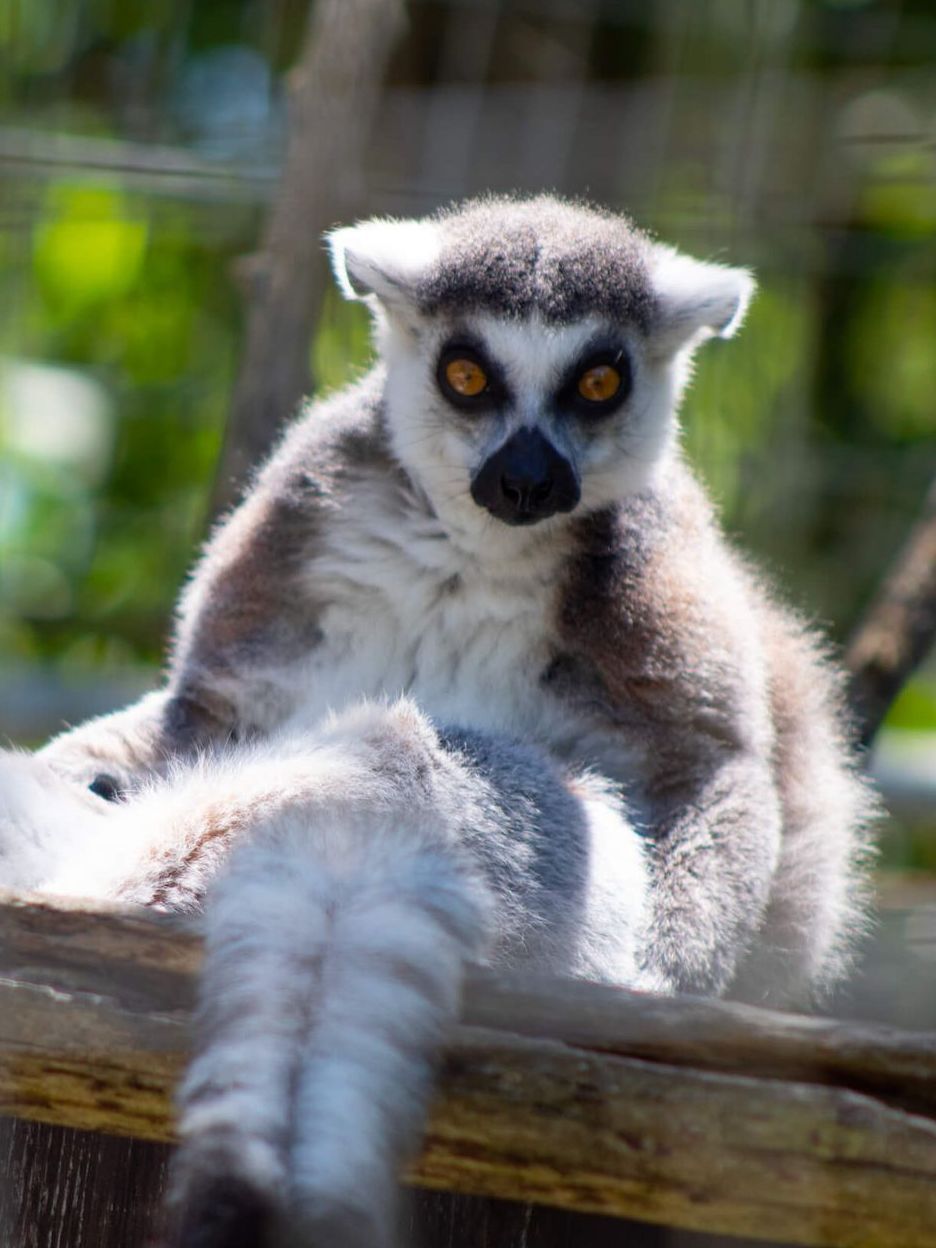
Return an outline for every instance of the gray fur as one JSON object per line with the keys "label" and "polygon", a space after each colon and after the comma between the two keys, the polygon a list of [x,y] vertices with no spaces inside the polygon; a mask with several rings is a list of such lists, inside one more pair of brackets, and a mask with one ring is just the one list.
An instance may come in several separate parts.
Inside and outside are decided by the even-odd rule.
{"label": "gray fur", "polygon": [[[437,1042],[455,1011],[466,958],[549,968],[652,990],[730,994],[775,1005],[809,1002],[846,974],[863,923],[866,828],[874,807],[849,747],[835,670],[806,626],[780,605],[722,536],[708,501],[679,454],[674,413],[698,342],[737,327],[753,285],[748,274],[683,258],[610,214],[542,197],[528,201],[484,200],[421,222],[372,222],[331,237],[337,279],[346,293],[372,304],[382,361],[363,381],[306,411],[253,482],[242,505],[215,531],[182,599],[166,687],[136,707],[58,738],[33,761],[0,756],[0,861],[13,879],[180,911],[205,907],[208,944],[196,1058],[180,1095],[182,1147],[175,1175],[176,1242],[183,1247],[326,1240],[337,1248],[391,1242],[396,1170],[417,1139]],[[522,428],[535,428],[582,481],[576,510],[514,529],[472,502],[471,478]],[[477,342],[505,380],[506,400],[467,417],[439,392],[436,363],[455,335]],[[625,356],[633,390],[598,420],[574,414],[556,400],[597,337]],[[124,800],[108,804],[73,787],[112,773]],[[55,846],[52,826],[71,790],[76,808],[70,838]]]}
{"label": "gray fur", "polygon": [[616,323],[632,323],[646,330],[654,314],[654,298],[647,265],[648,237],[622,217],[598,210],[586,210],[545,196],[526,201],[493,197],[442,213],[438,218],[444,245],[437,264],[415,285],[414,296],[424,316],[483,309],[505,317],[526,318],[537,312],[547,323],[570,323],[597,312]]}

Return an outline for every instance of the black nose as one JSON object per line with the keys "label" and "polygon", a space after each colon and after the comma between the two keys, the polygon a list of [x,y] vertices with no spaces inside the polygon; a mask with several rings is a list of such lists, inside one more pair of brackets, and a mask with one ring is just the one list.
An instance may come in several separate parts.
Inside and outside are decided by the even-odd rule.
{"label": "black nose", "polygon": [[520,429],[482,464],[472,480],[471,491],[474,501],[499,519],[509,524],[530,524],[560,512],[570,512],[580,500],[580,488],[577,475],[572,465],[541,432],[534,429]]}

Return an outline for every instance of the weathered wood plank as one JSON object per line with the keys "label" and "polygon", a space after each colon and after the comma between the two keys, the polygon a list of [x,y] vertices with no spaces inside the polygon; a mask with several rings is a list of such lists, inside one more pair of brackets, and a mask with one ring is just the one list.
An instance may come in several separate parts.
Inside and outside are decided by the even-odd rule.
{"label": "weathered wood plank", "polygon": [[[475,969],[465,984],[462,1018],[466,1024],[556,1040],[586,1048],[711,1070],[843,1085],[922,1110],[936,1103],[936,1034],[764,1010],[732,1003],[683,997],[677,1000],[641,996],[617,988],[550,977]],[[31,1042],[41,1026],[66,1051],[112,1053],[123,1048],[159,1053],[185,1052],[184,1026],[194,997],[194,982],[201,957],[200,939],[192,926],[167,916],[87,908],[76,901],[16,898],[0,892],[0,1003],[13,985],[19,994],[1,1009],[5,1043]],[[49,989],[71,999],[58,1002],[39,1022],[35,1013],[48,999]],[[38,996],[23,991],[31,981],[40,991]]]}
{"label": "weathered wood plank", "polygon": [[[722,1003],[644,998],[593,985],[478,972],[469,978],[463,1024],[451,1037],[423,1154],[408,1177],[426,1186],[631,1217],[678,1226],[809,1244],[936,1246],[936,1123],[928,1116],[936,1098],[936,1036],[776,1014]],[[88,914],[76,906],[8,900],[0,905],[0,1113],[151,1140],[171,1138],[171,1087],[186,1057],[187,1020],[199,958],[198,937],[175,921],[148,915]]]}
{"label": "weathered wood plank", "polygon": [[141,1141],[50,1127],[36,1122],[0,1120],[0,1242],[4,1248],[100,1248],[108,1244],[124,1248],[153,1248],[169,1150],[164,1146]]}
{"label": "weathered wood plank", "polygon": [[850,1087],[923,1112],[936,1108],[936,1034],[755,1008],[741,1004],[685,997],[677,999],[643,996],[603,985],[478,970],[468,979],[463,1007],[463,1022],[526,1035],[555,1039],[586,1048],[708,1070]]}
{"label": "weathered wood plank", "polygon": [[573,1050],[563,1045],[462,1031],[446,1065],[442,1101],[432,1119],[424,1153],[412,1176],[427,1185],[639,1218],[671,1225],[808,1244],[929,1246],[936,1242],[936,1125],[844,1089],[722,1075]]}

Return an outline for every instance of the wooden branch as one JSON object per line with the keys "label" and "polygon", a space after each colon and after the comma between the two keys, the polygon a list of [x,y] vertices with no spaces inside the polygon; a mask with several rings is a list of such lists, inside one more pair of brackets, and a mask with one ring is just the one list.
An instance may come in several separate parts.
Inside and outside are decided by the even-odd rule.
{"label": "wooden branch", "polygon": [[[407,1177],[426,1186],[638,1218],[685,1227],[812,1244],[934,1246],[936,1238],[936,1036],[778,1014],[717,1002],[654,999],[582,983],[476,971],[466,987],[463,1023],[451,1037],[423,1154]],[[74,905],[6,898],[0,905],[0,1113],[159,1141],[171,1137],[170,1095],[187,1050],[187,1022],[200,955],[200,940],[177,921],[150,915],[84,911]]]}
{"label": "wooden branch", "polygon": [[310,389],[309,357],[313,323],[321,303],[326,274],[320,235],[348,210],[363,164],[365,146],[393,39],[402,23],[402,0],[318,0],[313,4],[304,50],[290,77],[288,144],[279,190],[271,210],[260,255],[250,263],[245,344],[215,486],[213,514],[231,504],[250,467],[262,461],[283,424]]}
{"label": "wooden branch", "polygon": [[46,178],[60,178],[64,174],[69,178],[100,179],[101,173],[118,175],[123,183],[144,189],[151,195],[167,194],[197,200],[252,203],[267,200],[276,181],[277,171],[275,164],[248,163],[245,159],[221,162],[205,158],[183,146],[135,141],[13,126],[0,126],[0,169],[5,180],[26,174]]}
{"label": "wooden branch", "polygon": [[845,661],[851,675],[850,697],[861,724],[863,745],[870,744],[900,689],[927,653],[936,635],[936,484],[935,480],[930,489],[921,518],[911,532],[894,565],[855,631],[846,650]]}

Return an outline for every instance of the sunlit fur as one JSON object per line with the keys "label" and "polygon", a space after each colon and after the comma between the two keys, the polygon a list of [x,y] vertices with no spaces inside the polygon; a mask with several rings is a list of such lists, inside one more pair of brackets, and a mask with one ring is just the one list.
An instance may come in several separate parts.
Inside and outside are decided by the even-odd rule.
{"label": "sunlit fur", "polygon": [[[181,1088],[169,1242],[176,1248],[255,1248],[298,1244],[377,1248],[396,1240],[396,1175],[418,1142],[438,1047],[457,1012],[462,970],[471,958],[580,975],[650,991],[728,994],[771,1005],[808,1004],[845,976],[863,923],[867,826],[874,806],[851,751],[836,670],[809,629],[782,606],[721,535],[712,507],[679,453],[676,410],[700,343],[736,332],[754,287],[747,271],[693,260],[655,242],[622,217],[545,197],[477,201],[421,221],[375,221],[337,231],[329,240],[338,286],[373,310],[378,360],[366,378],[307,410],[256,476],[241,506],[215,531],[182,597],[165,686],[131,708],[65,733],[36,756],[0,753],[0,878],[11,884],[203,915],[207,946],[192,1064]],[[574,510],[514,528],[472,500],[472,476],[521,427],[536,429],[577,473],[582,498]],[[619,408],[596,419],[557,414],[556,386],[596,334],[625,350],[634,387]],[[436,380],[440,349],[454,333],[476,340],[509,384],[510,400],[468,414],[445,399]],[[102,773],[121,800],[108,804],[86,788]]]}

